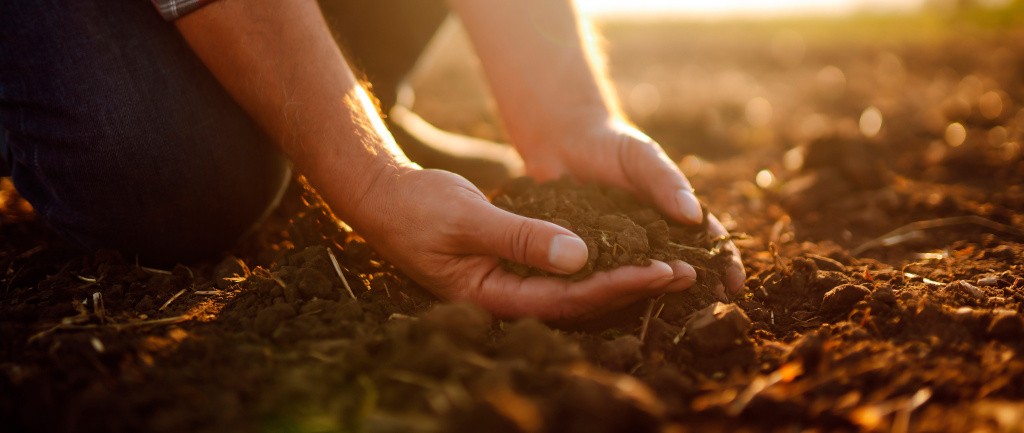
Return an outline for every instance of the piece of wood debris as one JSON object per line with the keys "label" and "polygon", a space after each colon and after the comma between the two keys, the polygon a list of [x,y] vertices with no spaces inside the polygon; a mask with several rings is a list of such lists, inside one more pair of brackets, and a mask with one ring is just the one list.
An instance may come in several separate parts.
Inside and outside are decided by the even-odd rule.
{"label": "piece of wood debris", "polygon": [[185,293],[186,289],[181,289],[180,291],[175,294],[158,309],[158,311],[162,311],[166,308],[175,300],[183,294]]}
{"label": "piece of wood debris", "polygon": [[99,319],[101,323],[105,323],[106,319],[105,307],[102,295],[100,292],[95,292],[93,295],[93,312],[95,316]]}
{"label": "piece of wood debris", "polygon": [[327,251],[332,264],[336,271],[341,281],[353,300],[357,299],[342,271],[340,266],[332,250],[328,247]]}

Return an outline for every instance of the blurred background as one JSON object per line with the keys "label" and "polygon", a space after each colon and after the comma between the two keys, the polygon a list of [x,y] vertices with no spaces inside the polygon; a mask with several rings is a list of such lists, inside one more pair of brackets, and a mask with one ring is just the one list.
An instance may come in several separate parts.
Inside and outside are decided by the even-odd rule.
{"label": "blurred background", "polygon": [[668,14],[680,17],[725,18],[745,17],[760,18],[767,16],[806,15],[836,15],[859,11],[886,12],[904,12],[917,10],[924,4],[924,0],[786,0],[779,1],[729,0],[710,2],[662,0],[645,0],[626,2],[611,0],[581,0],[577,2],[581,12],[594,17],[601,16],[613,18],[663,16]]}
{"label": "blurred background", "polygon": [[[628,117],[669,151],[720,216],[736,229],[735,215],[759,213],[772,220],[792,217],[808,226],[803,235],[853,243],[895,228],[892,218],[912,220],[915,209],[933,214],[979,213],[952,205],[949,196],[957,193],[955,203],[989,202],[991,218],[1009,223],[1022,211],[1024,172],[1020,146],[1024,120],[1024,0],[791,0],[787,1],[721,0],[716,2],[579,0],[580,10],[591,18],[605,41],[608,68]],[[499,142],[503,139],[470,45],[457,25],[450,25],[437,39],[411,83],[415,91],[414,111],[439,128]]]}
{"label": "blurred background", "polygon": [[[827,116],[851,115],[856,124],[863,110],[877,103],[868,120],[893,109],[892,92],[906,93],[921,89],[907,88],[907,68],[936,67],[925,77],[911,77],[911,86],[929,86],[932,97],[938,98],[950,81],[967,79],[963,86],[976,89],[975,80],[986,81],[973,69],[986,68],[992,79],[1010,78],[1013,71],[1002,68],[1014,60],[1013,31],[1021,19],[1024,1],[992,0],[790,0],[779,1],[729,0],[702,2],[663,0],[577,0],[581,11],[595,22],[606,43],[609,68],[627,112],[636,123],[655,128],[654,134],[686,131],[698,134],[667,146],[682,146],[709,156],[732,152],[738,146],[774,143],[777,133],[805,138],[839,126]],[[417,94],[415,110],[436,125],[462,133],[497,140],[501,138],[492,117],[487,93],[467,40],[457,25],[448,27],[439,35],[413,82]],[[796,128],[777,132],[783,121]],[[959,52],[950,52],[950,45],[960,42]],[[982,44],[986,48],[972,53],[975,44]],[[714,135],[715,143],[705,141]]]}

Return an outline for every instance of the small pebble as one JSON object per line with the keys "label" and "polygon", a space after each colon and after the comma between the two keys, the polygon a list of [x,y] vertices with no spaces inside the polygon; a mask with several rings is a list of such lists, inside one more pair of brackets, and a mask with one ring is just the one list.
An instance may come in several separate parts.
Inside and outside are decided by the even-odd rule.
{"label": "small pebble", "polygon": [[979,299],[984,297],[984,292],[979,288],[965,281],[959,281],[953,285],[956,285],[962,290],[966,293],[975,298]]}
{"label": "small pebble", "polygon": [[851,284],[843,284],[831,290],[825,294],[822,301],[821,310],[822,314],[833,314],[848,311],[858,302],[870,295],[871,291],[864,286]]}
{"label": "small pebble", "polygon": [[745,313],[736,304],[725,304],[717,302],[695,313],[691,319],[685,324],[686,336],[694,345],[698,351],[707,354],[716,354],[736,345],[738,341],[743,342],[746,338],[746,333],[752,323]]}
{"label": "small pebble", "polygon": [[871,295],[872,299],[890,304],[896,304],[896,297],[892,289],[886,285],[882,287],[878,287]]}
{"label": "small pebble", "polygon": [[983,278],[978,280],[977,285],[985,287],[993,287],[998,285],[999,278],[994,277]]}

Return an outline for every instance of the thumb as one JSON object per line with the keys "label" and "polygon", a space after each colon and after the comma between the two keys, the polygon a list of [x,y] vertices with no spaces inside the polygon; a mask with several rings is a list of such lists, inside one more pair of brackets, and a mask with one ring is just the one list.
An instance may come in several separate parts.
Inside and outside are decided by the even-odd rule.
{"label": "thumb", "polygon": [[677,221],[692,224],[699,224],[703,218],[701,207],[688,180],[668,157],[660,146],[638,131],[632,130],[633,139],[622,142],[619,152],[622,157],[620,161],[623,172],[641,194],[649,197],[663,211]]}
{"label": "thumb", "polygon": [[496,256],[558,274],[570,274],[579,270],[586,264],[589,256],[588,248],[582,239],[567,229],[549,222],[524,217],[505,211],[485,202],[475,203],[476,212],[467,212],[467,216],[475,214],[476,221],[471,225],[473,229],[468,231],[462,243],[475,253]]}

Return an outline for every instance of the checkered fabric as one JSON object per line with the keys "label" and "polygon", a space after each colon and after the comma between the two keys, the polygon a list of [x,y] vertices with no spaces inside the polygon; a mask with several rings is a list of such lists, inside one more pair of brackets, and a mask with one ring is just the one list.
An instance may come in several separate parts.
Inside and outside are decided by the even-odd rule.
{"label": "checkered fabric", "polygon": [[173,21],[215,0],[151,0],[157,8],[166,21]]}

